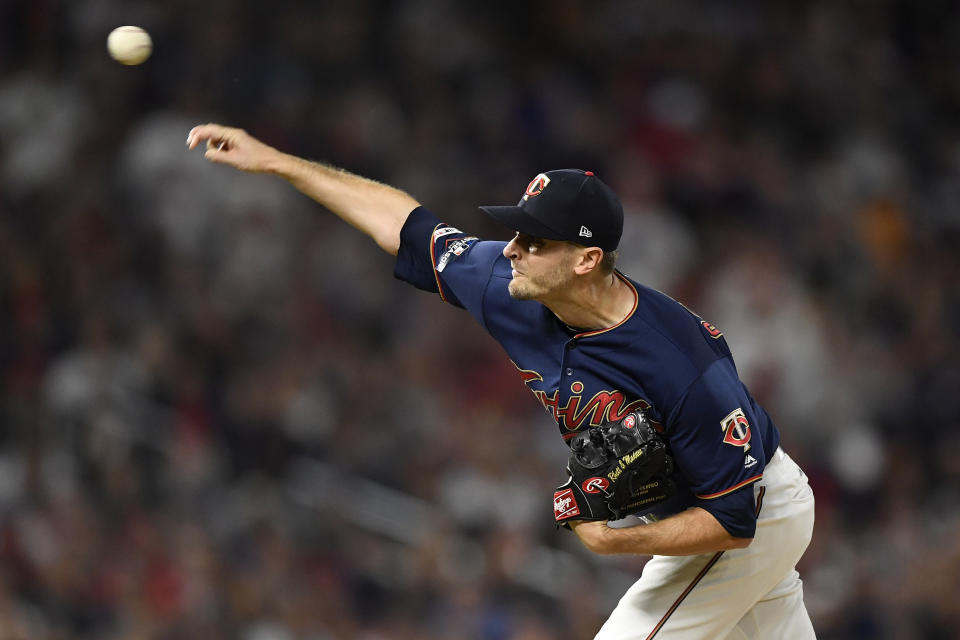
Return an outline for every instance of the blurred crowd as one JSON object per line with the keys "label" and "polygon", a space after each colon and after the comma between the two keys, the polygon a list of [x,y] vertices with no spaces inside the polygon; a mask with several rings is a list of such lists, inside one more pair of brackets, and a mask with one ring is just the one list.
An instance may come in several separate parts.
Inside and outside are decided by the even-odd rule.
{"label": "blurred crowd", "polygon": [[[571,640],[591,637],[645,559],[592,557],[551,520],[551,492],[563,479],[564,444],[501,350],[464,313],[392,279],[392,260],[375,245],[281,181],[213,166],[183,146],[189,128],[206,120],[235,125],[286,151],[335,164],[407,190],[447,221],[489,239],[507,239],[475,206],[514,203],[533,174],[557,167],[592,169],[620,194],[627,214],[619,267],[626,273],[674,296],[724,331],[745,382],[782,427],[784,448],[807,470],[817,497],[816,535],[800,566],[808,608],[820,639],[943,639],[960,637],[960,158],[960,6],[947,0],[772,3],[696,0],[469,2],[366,0],[249,2],[165,0],[0,0],[0,638],[7,640],[301,640]],[[142,67],[122,67],[105,54],[106,33],[122,24],[140,24],[154,36],[155,53]]]}

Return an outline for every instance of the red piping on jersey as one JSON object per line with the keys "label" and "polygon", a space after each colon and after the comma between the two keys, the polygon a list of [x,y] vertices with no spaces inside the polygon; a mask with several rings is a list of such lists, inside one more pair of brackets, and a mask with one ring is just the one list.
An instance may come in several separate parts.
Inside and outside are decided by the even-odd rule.
{"label": "red piping on jersey", "polygon": [[639,295],[633,284],[620,273],[615,271],[615,275],[631,288],[634,298],[634,302],[630,311],[621,321],[610,327],[581,333],[574,336],[575,339],[597,335],[614,329],[620,326],[629,320],[638,308],[639,299]]}
{"label": "red piping on jersey", "polygon": [[436,240],[435,235],[437,230],[442,226],[444,226],[443,223],[438,223],[431,232],[430,243],[430,250],[431,264],[433,269],[433,273],[438,289],[438,293],[443,303],[447,303],[447,299],[443,291],[443,289],[436,267],[435,244]]}
{"label": "red piping on jersey", "polygon": [[[657,633],[661,630],[667,621],[673,614],[683,601],[704,576],[716,563],[724,553],[724,551],[719,551],[713,555],[706,565],[683,591],[674,603],[670,606],[665,614],[651,631],[645,640],[652,640]],[[765,492],[765,487],[760,487],[756,501],[756,515],[759,516]]]}
{"label": "red piping on jersey", "polygon": [[713,499],[728,494],[762,478],[762,474],[758,475],[745,480],[729,488],[716,493],[703,495],[696,494],[696,497],[702,499]]}

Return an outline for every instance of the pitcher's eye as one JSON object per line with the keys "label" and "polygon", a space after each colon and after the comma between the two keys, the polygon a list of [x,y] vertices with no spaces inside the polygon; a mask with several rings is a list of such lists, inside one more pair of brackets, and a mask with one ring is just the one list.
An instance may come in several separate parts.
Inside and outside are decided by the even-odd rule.
{"label": "pitcher's eye", "polygon": [[544,246],[544,240],[540,238],[526,234],[517,232],[516,237],[516,242],[528,252],[532,252]]}

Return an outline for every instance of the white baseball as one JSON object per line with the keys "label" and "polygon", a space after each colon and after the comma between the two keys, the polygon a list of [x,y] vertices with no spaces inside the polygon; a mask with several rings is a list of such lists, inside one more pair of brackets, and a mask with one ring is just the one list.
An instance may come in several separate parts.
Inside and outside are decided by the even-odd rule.
{"label": "white baseball", "polygon": [[107,38],[107,49],[112,58],[125,65],[137,65],[142,63],[151,55],[153,46],[151,37],[145,30],[136,26],[120,26],[113,30]]}

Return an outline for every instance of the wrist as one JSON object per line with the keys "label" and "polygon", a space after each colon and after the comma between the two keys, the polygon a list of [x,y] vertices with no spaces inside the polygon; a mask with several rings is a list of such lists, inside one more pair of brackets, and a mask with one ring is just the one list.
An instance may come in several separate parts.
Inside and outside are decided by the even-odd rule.
{"label": "wrist", "polygon": [[296,178],[297,170],[303,160],[296,157],[271,148],[271,152],[267,155],[262,164],[261,172],[266,174],[278,176],[288,180],[292,180]]}
{"label": "wrist", "polygon": [[616,532],[608,526],[606,521],[590,521],[580,520],[569,523],[571,527],[582,543],[587,549],[594,553],[602,555],[606,555],[614,553],[611,535]]}
{"label": "wrist", "polygon": [[598,553],[606,555],[613,555],[627,552],[630,550],[622,549],[622,545],[621,532],[617,529],[610,527],[605,522],[603,528],[598,528],[597,532],[598,540],[596,544],[598,548]]}

